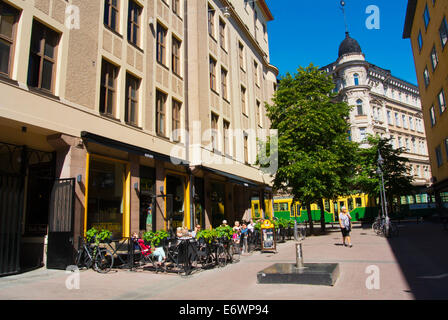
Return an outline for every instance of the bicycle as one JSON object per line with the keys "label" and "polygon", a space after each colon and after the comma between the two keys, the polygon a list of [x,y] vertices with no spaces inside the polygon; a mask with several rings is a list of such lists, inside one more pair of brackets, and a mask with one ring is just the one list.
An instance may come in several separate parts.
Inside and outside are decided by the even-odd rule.
{"label": "bicycle", "polygon": [[80,238],[78,249],[75,256],[75,265],[79,268],[84,268],[88,269],[92,268],[96,271],[100,273],[108,273],[111,269],[114,262],[114,258],[111,252],[107,248],[103,248],[99,246],[99,244],[92,243],[88,243],[82,238]]}

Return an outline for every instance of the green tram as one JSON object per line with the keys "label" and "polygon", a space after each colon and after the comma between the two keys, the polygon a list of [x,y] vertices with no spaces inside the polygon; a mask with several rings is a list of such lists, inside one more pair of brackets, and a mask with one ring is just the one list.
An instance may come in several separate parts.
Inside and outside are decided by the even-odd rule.
{"label": "green tram", "polygon": [[[350,213],[353,221],[372,221],[379,213],[379,199],[370,197],[365,194],[356,194],[339,198],[335,200],[324,200],[325,222],[330,223],[337,222],[341,208],[345,206]],[[424,217],[435,213],[435,199],[425,193],[406,196],[395,199],[392,212],[389,212],[389,216],[393,219],[400,219]],[[299,202],[293,202],[291,197],[274,197],[272,210],[275,218],[290,220],[295,220],[299,223],[308,222],[308,213],[306,207]],[[321,213],[320,204],[311,204],[311,211],[312,221],[320,222]],[[443,205],[448,209],[448,193],[442,195]],[[252,213],[258,206],[258,199],[252,199]]]}

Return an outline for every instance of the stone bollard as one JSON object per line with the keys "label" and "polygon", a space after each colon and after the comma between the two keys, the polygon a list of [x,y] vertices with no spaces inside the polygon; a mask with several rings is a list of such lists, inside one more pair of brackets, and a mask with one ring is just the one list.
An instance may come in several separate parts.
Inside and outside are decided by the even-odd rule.
{"label": "stone bollard", "polygon": [[303,254],[302,247],[302,242],[297,242],[296,245],[296,266],[295,266],[297,269],[304,268]]}

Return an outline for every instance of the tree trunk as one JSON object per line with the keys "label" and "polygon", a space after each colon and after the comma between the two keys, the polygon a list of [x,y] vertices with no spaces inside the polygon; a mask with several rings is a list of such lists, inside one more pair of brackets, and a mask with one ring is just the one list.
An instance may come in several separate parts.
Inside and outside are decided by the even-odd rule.
{"label": "tree trunk", "polygon": [[321,206],[320,204],[321,210],[321,214],[320,218],[321,224],[321,231],[324,233],[326,229],[325,216],[324,199],[321,199]]}
{"label": "tree trunk", "polygon": [[310,229],[310,235],[313,235],[314,234],[313,223],[311,211],[311,206],[308,202],[308,204],[306,204],[308,216],[309,223]]}

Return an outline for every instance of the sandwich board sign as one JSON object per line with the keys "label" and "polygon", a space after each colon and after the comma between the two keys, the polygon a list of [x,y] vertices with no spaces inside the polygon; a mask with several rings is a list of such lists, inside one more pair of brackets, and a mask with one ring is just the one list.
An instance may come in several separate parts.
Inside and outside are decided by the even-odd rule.
{"label": "sandwich board sign", "polygon": [[276,246],[275,227],[270,220],[265,220],[261,225],[261,251],[264,252],[276,252]]}

